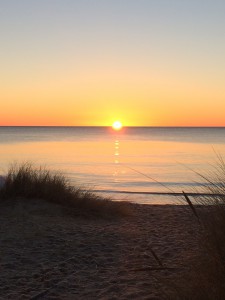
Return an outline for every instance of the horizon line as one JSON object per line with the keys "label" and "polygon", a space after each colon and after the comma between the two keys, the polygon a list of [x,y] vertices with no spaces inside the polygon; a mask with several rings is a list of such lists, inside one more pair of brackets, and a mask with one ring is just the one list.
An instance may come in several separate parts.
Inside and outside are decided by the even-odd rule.
{"label": "horizon line", "polygon": [[[168,125],[170,126],[162,125],[164,126],[156,125],[123,125],[123,128],[135,127],[144,128],[225,128],[225,125],[221,126],[211,125],[200,126],[194,125],[191,126],[189,125],[183,126],[185,125],[172,125],[174,126]],[[91,127],[95,127],[100,128],[98,127],[109,128],[113,127],[110,125],[0,125],[0,127],[85,127],[89,128]]]}

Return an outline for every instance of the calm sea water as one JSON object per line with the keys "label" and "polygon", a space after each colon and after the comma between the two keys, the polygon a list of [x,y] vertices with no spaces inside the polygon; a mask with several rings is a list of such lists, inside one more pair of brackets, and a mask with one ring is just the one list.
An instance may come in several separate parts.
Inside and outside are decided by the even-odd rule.
{"label": "calm sea water", "polygon": [[[166,200],[157,196],[153,197],[142,193],[149,192],[171,192],[192,191],[192,187],[200,187],[199,178],[192,170],[206,174],[216,162],[216,153],[225,154],[225,128],[186,128],[128,127],[118,132],[106,127],[0,127],[0,173],[4,174],[11,162],[19,162],[30,161],[38,165],[44,165],[51,169],[63,171],[71,180],[73,184],[103,192],[108,192],[116,200],[125,199],[138,202],[153,203]],[[119,191],[124,193],[116,193]]]}

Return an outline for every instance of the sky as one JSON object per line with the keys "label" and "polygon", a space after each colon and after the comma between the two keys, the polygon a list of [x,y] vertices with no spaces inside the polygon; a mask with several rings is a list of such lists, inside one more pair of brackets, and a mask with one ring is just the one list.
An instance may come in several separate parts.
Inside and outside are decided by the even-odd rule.
{"label": "sky", "polygon": [[225,106],[225,0],[219,0],[37,0],[0,0],[0,125],[27,126],[31,125],[66,126],[109,126],[117,119],[127,126],[225,126],[224,110]]}

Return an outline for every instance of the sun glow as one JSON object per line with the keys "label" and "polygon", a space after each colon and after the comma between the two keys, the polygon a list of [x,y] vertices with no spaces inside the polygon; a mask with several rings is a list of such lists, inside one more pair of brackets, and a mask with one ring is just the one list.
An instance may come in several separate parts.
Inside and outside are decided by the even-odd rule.
{"label": "sun glow", "polygon": [[121,122],[120,121],[116,121],[112,124],[112,128],[115,130],[120,130],[123,126]]}

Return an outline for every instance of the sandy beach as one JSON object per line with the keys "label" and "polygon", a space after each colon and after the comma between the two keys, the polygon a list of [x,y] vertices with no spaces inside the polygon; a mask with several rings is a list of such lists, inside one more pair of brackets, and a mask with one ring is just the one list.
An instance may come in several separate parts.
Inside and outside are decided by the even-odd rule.
{"label": "sandy beach", "polygon": [[[103,299],[167,299],[170,294],[167,280],[174,281],[179,277],[182,272],[187,272],[191,261],[195,260],[199,254],[198,240],[199,236],[198,225],[188,206],[170,205],[133,205],[133,212],[130,216],[111,219],[103,219],[75,217],[64,211],[61,206],[42,201],[17,199],[17,201],[9,203],[1,203],[0,207],[1,273],[0,295],[2,299]],[[154,250],[160,262],[155,259],[150,249]]]}

